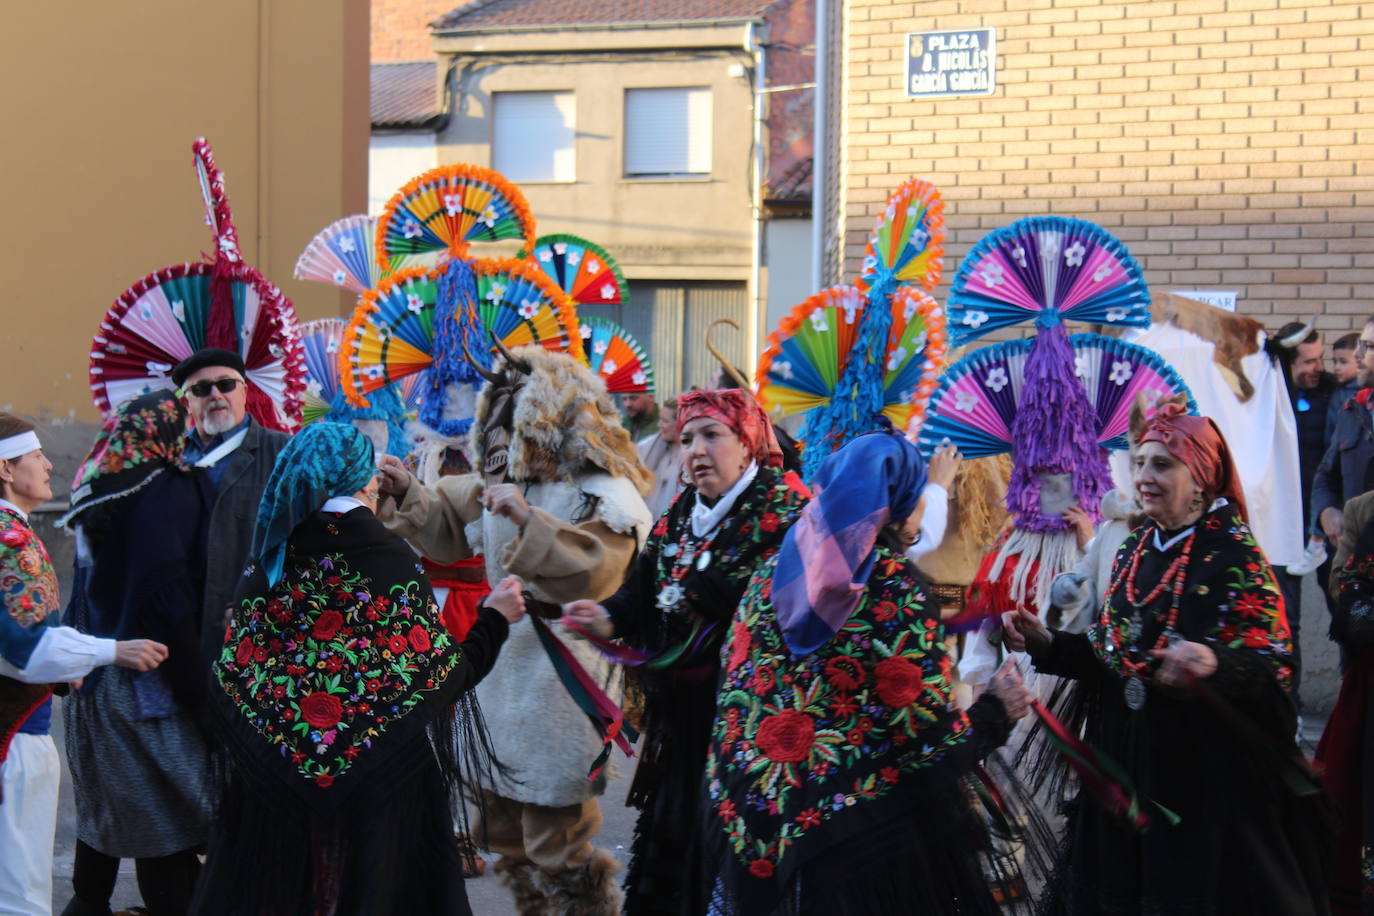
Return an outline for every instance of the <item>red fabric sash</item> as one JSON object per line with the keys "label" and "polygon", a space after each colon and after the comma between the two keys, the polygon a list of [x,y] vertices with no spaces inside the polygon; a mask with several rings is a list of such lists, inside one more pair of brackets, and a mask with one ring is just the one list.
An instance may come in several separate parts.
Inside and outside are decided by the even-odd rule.
{"label": "red fabric sash", "polygon": [[[483,598],[492,591],[486,580],[484,556],[478,555],[452,564],[440,564],[423,557],[422,562],[433,586],[448,588],[449,592],[440,611],[440,620],[456,641],[461,642],[477,619],[478,609]],[[479,581],[472,581],[471,570],[478,570],[481,574]],[[460,571],[470,574],[459,575]]]}

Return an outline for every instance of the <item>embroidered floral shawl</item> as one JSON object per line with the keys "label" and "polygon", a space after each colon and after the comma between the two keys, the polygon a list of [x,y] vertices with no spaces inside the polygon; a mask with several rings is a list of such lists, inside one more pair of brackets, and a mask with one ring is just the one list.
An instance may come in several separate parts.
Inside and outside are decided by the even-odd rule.
{"label": "embroidered floral shawl", "polygon": [[363,507],[341,515],[318,511],[295,529],[288,543],[283,577],[271,587],[260,569],[251,566],[214,672],[227,703],[218,703],[239,739],[262,759],[275,759],[278,776],[312,804],[325,795],[344,797],[369,774],[393,769],[387,763],[455,700],[448,681],[461,665],[463,654],[440,622],[430,585],[413,551]]}
{"label": "embroidered floral shawl", "polygon": [[813,653],[794,659],[783,638],[771,605],[773,563],[761,567],[751,579],[721,652],[723,674],[706,772],[709,810],[716,828],[724,832],[733,855],[725,879],[741,901],[776,901],[795,870],[830,846],[913,803],[921,775],[938,764],[958,767],[971,747],[968,717],[952,703],[952,662],[943,645],[938,605],[917,581],[904,557],[880,544],[870,584],[857,608],[836,636]]}

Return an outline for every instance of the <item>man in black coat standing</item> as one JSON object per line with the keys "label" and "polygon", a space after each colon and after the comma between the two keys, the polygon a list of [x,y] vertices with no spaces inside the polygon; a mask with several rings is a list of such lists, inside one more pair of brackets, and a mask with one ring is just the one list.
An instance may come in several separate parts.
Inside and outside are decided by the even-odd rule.
{"label": "man in black coat standing", "polygon": [[278,454],[290,438],[284,433],[266,429],[247,415],[246,371],[242,359],[231,351],[208,347],[197,352],[174,368],[172,378],[194,424],[187,433],[186,462],[204,468],[216,489],[213,509],[210,513],[205,592],[202,608],[201,654],[207,666],[219,657],[223,642],[227,609],[234,595],[246,561],[261,495]]}

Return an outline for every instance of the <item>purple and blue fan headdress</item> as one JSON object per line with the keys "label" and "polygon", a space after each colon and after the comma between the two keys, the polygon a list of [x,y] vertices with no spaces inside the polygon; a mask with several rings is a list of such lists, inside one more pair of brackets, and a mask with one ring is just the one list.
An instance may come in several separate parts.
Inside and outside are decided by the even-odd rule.
{"label": "purple and blue fan headdress", "polygon": [[1056,513],[1043,513],[1040,504],[1041,474],[1070,474],[1075,502],[1097,520],[1102,496],[1112,487],[1105,449],[1124,448],[1130,408],[1142,392],[1151,401],[1183,392],[1196,410],[1182,377],[1151,350],[1098,334],[1067,335],[1065,320],[1134,327],[1150,325],[1150,296],[1139,265],[1117,239],[1099,226],[1076,218],[1029,217],[989,234],[970,251],[959,267],[948,304],[950,334],[956,345],[1033,318],[1037,332],[1033,339],[1002,342],[974,351],[949,368],[936,390],[918,441],[927,454],[947,438],[970,458],[1010,451],[1015,462],[1006,503],[1020,531],[1046,534],[1066,532],[1069,525]]}

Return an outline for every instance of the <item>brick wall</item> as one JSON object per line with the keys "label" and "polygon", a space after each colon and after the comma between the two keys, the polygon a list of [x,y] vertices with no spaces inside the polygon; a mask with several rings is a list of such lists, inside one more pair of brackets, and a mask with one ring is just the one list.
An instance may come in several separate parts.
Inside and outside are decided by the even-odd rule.
{"label": "brick wall", "polygon": [[[1241,310],[1272,326],[1317,313],[1320,327],[1339,333],[1356,328],[1374,309],[1374,100],[1367,83],[1374,75],[1374,3],[1321,0],[1153,0],[1115,4],[1089,0],[934,0],[915,3],[847,0],[844,147],[846,272],[853,275],[873,220],[887,194],[911,175],[934,181],[944,193],[949,230],[942,300],[961,257],[984,233],[1026,215],[1061,214],[1094,220],[1116,234],[1140,261],[1153,288],[1237,289]],[[998,88],[992,96],[913,101],[904,95],[906,32],[995,26]]]}
{"label": "brick wall", "polygon": [[433,57],[428,24],[464,4],[462,0],[371,0],[371,62],[376,63],[426,60]]}

